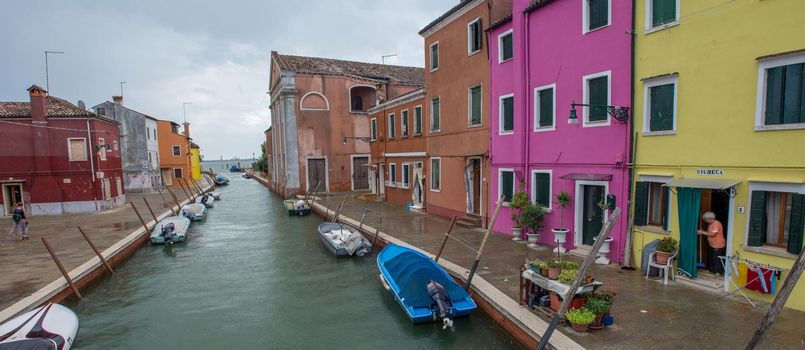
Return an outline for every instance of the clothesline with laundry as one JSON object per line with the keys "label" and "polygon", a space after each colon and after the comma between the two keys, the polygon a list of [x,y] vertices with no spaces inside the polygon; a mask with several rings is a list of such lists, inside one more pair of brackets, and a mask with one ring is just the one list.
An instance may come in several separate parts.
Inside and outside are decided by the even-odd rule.
{"label": "clothesline with laundry", "polygon": [[787,269],[769,264],[759,263],[746,259],[734,256],[720,256],[719,258],[724,266],[724,270],[727,271],[729,283],[749,301],[754,307],[754,303],[741,290],[741,286],[749,290],[756,291],[763,294],[775,294],[778,280],[781,278],[781,273]]}

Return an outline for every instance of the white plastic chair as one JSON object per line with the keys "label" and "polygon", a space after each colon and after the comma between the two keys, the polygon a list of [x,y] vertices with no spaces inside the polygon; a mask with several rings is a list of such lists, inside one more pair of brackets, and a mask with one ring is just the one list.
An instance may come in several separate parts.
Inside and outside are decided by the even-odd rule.
{"label": "white plastic chair", "polygon": [[649,257],[649,264],[647,268],[646,279],[648,279],[652,267],[659,269],[662,273],[664,278],[664,284],[667,285],[669,273],[669,269],[671,273],[671,278],[675,281],[674,267],[673,262],[674,258],[677,256],[678,252],[670,256],[668,260],[667,264],[660,264],[656,262],[655,256],[656,252],[652,252]]}

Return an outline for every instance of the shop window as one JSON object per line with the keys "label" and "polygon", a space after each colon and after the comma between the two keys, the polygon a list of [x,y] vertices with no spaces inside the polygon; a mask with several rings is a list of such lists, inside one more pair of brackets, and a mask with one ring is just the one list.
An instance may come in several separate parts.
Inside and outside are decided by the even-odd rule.
{"label": "shop window", "polygon": [[749,226],[747,244],[751,247],[770,246],[782,248],[792,254],[799,254],[803,245],[803,231],[805,227],[805,195],[796,193],[767,191],[751,191],[751,197]]}

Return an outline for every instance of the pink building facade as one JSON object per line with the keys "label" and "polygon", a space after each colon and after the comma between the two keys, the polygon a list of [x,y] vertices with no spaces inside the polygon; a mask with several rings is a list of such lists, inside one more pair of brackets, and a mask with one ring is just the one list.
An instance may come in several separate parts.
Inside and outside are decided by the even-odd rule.
{"label": "pink building facade", "polygon": [[[632,1],[598,0],[566,0],[546,1],[514,0],[511,19],[494,24],[489,31],[490,53],[490,207],[502,194],[508,198],[516,191],[527,191],[529,199],[546,207],[545,221],[537,242],[553,247],[557,246],[551,229],[563,227],[569,229],[564,247],[569,250],[591,247],[610,210],[602,210],[597,204],[611,195],[622,213],[612,232],[609,257],[614,262],[622,262],[626,235],[629,194],[631,114],[630,108],[632,72]],[[512,222],[509,208],[504,206],[494,227],[495,231],[511,234]],[[574,103],[626,107],[619,110],[625,114],[609,113],[607,108],[570,106]],[[562,210],[556,198],[563,191],[570,196],[570,203]]]}

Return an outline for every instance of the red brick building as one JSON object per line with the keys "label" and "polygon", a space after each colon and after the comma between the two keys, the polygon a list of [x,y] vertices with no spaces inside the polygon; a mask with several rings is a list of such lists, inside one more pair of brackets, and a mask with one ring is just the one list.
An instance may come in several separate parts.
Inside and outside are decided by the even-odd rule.
{"label": "red brick building", "polygon": [[0,213],[8,216],[16,202],[23,202],[30,215],[55,214],[106,210],[125,203],[119,136],[119,123],[76,106],[62,99],[48,95],[43,88],[33,85],[28,90],[31,102],[0,102],[0,186],[3,209]]}

